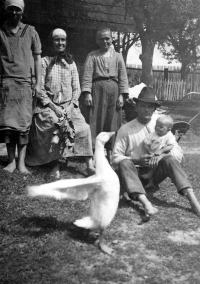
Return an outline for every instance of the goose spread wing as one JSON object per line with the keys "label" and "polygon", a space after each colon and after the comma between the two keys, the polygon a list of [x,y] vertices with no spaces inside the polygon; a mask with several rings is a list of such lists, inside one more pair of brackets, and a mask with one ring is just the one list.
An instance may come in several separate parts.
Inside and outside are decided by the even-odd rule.
{"label": "goose spread wing", "polygon": [[44,184],[36,186],[31,186],[27,188],[28,192],[28,196],[33,197],[50,197],[58,199],[69,199],[82,200],[86,200],[90,194],[94,193],[101,185],[102,181],[100,177],[99,177],[95,175],[88,178],[82,179],[66,179],[46,184]]}

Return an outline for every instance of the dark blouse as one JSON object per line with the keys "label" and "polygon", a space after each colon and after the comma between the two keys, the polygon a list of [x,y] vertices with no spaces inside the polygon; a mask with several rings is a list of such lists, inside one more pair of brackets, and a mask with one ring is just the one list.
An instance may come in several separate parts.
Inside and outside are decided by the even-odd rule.
{"label": "dark blouse", "polygon": [[20,23],[20,27],[17,33],[15,34],[8,29],[5,25],[0,28],[0,58],[1,56],[0,67],[1,73],[3,73],[3,78],[13,78],[18,79],[24,81],[30,81],[31,75],[31,69],[34,70],[34,64],[33,55],[40,55],[42,51],[41,50],[41,43],[37,32],[34,27]]}

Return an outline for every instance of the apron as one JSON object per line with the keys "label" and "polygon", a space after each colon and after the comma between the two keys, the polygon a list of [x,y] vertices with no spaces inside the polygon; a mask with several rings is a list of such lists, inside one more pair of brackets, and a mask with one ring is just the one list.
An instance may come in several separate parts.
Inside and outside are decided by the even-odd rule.
{"label": "apron", "polygon": [[24,132],[30,129],[31,122],[32,118],[32,93],[31,84],[25,82],[21,82],[18,80],[11,78],[5,78],[0,89],[0,130],[10,129],[21,132]]}

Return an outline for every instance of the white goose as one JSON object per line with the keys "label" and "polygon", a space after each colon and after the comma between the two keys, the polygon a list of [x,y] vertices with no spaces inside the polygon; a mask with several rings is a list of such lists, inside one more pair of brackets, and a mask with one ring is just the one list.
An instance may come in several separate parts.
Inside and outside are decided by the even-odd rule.
{"label": "white goose", "polygon": [[106,245],[103,237],[105,229],[109,226],[115,215],[118,207],[120,186],[118,177],[109,164],[104,154],[104,145],[114,134],[114,132],[103,132],[98,135],[96,139],[95,152],[96,174],[88,178],[82,179],[78,179],[60,180],[52,183],[35,186],[30,186],[28,189],[28,195],[32,197],[39,196],[53,197],[57,199],[71,199],[84,200],[88,198],[88,195],[92,193],[90,208],[90,215],[74,222],[75,225],[86,229],[95,229],[100,231],[99,238],[99,246],[102,251],[108,254],[112,254],[113,250]]}

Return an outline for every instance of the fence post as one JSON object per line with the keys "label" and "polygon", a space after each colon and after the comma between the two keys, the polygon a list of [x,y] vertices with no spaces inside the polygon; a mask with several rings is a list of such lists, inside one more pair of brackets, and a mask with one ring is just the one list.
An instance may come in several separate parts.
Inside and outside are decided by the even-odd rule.
{"label": "fence post", "polygon": [[168,68],[164,68],[164,81],[168,81]]}

